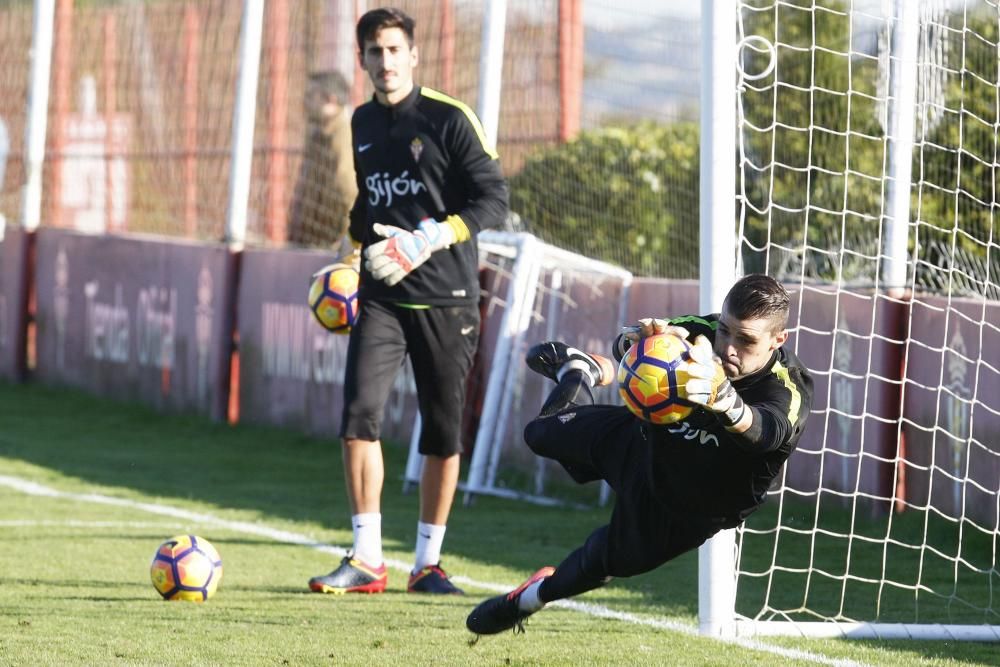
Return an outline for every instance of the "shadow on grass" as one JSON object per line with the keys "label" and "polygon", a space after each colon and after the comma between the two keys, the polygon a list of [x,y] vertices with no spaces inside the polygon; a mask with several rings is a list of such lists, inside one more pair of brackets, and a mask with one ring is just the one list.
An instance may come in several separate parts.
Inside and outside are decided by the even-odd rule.
{"label": "shadow on grass", "polygon": [[[126,488],[168,502],[175,498],[258,514],[265,522],[269,517],[316,525],[338,532],[339,546],[350,547],[349,509],[345,493],[338,440],[312,437],[289,430],[257,426],[216,424],[202,417],[162,414],[144,405],[113,402],[70,389],[0,383],[0,457],[22,460],[97,485]],[[542,564],[556,564],[608,518],[610,508],[587,510],[541,507],[489,497],[478,497],[471,507],[464,506],[459,495],[453,508],[445,546],[444,565],[457,574],[465,574],[447,563],[456,557],[513,570],[515,577],[527,575]],[[643,612],[695,615],[697,611],[696,555],[692,552],[650,574],[615,582],[614,587],[588,594],[588,602],[641,604]],[[414,542],[418,508],[417,494],[401,492],[407,450],[397,443],[384,444],[386,475],[383,496],[383,537],[389,549],[395,543],[410,551]],[[466,598],[472,606],[481,596],[473,591]],[[257,543],[249,538],[240,543]]]}

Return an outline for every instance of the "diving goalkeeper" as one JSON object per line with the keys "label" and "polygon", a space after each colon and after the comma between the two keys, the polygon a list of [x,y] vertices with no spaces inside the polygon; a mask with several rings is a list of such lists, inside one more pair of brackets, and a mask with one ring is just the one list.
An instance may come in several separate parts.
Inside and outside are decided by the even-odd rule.
{"label": "diving goalkeeper", "polygon": [[511,629],[523,630],[522,621],[552,601],[575,596],[601,586],[614,577],[628,577],[647,572],[700,545],[720,530],[736,527],[762,504],[771,483],[799,441],[811,408],[813,387],[809,373],[785,344],[788,337],[789,295],[779,283],[765,275],[749,275],[737,281],[727,294],[720,314],[642,321],[637,333],[619,335],[614,352],[619,360],[635,338],[672,332],[693,342],[686,389],[688,399],[700,405],[686,419],[669,425],[655,425],[635,417],[625,406],[594,405],[590,387],[610,384],[615,374],[611,360],[554,342],[538,344],[526,354],[529,368],[557,382],[538,416],[525,427],[525,442],[536,454],[558,461],[578,483],[604,479],[616,492],[611,518],[556,567],[543,567],[512,592],[482,601],[467,617],[467,629],[481,636]]}

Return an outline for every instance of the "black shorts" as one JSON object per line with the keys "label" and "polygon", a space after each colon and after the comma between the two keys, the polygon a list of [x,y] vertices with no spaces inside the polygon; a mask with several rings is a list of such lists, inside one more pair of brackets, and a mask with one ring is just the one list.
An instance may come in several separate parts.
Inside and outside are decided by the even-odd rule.
{"label": "black shorts", "polygon": [[366,302],[360,311],[359,320],[351,330],[346,364],[344,405],[340,435],[345,438],[379,441],[385,404],[396,377],[408,355],[412,364],[422,425],[418,451],[425,455],[448,456],[461,452],[462,419],[467,376],[471,368],[478,341],[480,318],[478,306],[446,306],[417,309],[377,302]]}
{"label": "black shorts", "polygon": [[641,423],[624,406],[586,405],[569,408],[548,417],[535,418],[525,429],[525,441],[536,454],[559,461],[577,482],[604,479],[615,492],[615,503],[608,529],[600,540],[588,540],[587,548],[597,550],[592,559],[603,563],[604,575],[618,577],[633,576],[650,570],[700,545],[722,527],[716,522],[674,511],[656,498],[650,477],[650,446]]}

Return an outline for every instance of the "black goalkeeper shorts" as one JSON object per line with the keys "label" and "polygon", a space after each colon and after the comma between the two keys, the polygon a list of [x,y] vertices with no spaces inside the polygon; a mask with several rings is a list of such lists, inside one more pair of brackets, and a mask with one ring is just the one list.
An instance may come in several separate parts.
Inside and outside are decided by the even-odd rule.
{"label": "black goalkeeper shorts", "polygon": [[419,450],[421,454],[446,457],[461,452],[461,434],[466,382],[478,343],[480,318],[478,305],[446,306],[417,309],[370,301],[360,309],[359,320],[351,330],[346,364],[344,404],[340,435],[347,439],[379,440],[384,409],[390,390],[408,354],[412,365],[422,423]]}
{"label": "black goalkeeper shorts", "polygon": [[649,571],[678,556],[697,547],[723,527],[706,519],[686,515],[664,506],[656,497],[650,478],[650,446],[641,423],[624,406],[584,405],[569,408],[547,417],[538,417],[525,428],[525,441],[536,454],[556,460],[579,482],[603,479],[615,492],[615,504],[607,531],[595,531],[595,537],[586,543],[587,561],[599,576],[628,577]]}

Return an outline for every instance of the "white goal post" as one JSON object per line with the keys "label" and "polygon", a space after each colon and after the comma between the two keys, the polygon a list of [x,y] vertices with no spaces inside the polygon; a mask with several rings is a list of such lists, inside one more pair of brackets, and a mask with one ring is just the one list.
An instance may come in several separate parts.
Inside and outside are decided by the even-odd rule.
{"label": "white goal post", "polygon": [[[716,80],[702,110],[702,157],[716,168],[702,171],[702,217],[714,225],[702,234],[703,251],[738,223],[737,246],[702,262],[703,298],[718,307],[716,287],[732,265],[740,273],[765,272],[783,281],[793,296],[789,344],[813,372],[817,393],[805,435],[770,492],[768,502],[727,541],[702,548],[700,584],[701,631],[718,636],[788,635],[811,637],[1000,641],[1000,314],[1000,237],[995,233],[996,185],[1000,161],[1000,9],[993,1],[889,0],[879,3],[850,0],[740,0],[731,7],[704,0],[703,83],[728,71],[737,75],[727,98]],[[727,128],[734,128],[737,174],[730,174],[724,153],[705,149],[726,142]],[[731,191],[738,192],[735,217],[705,211]]]}

